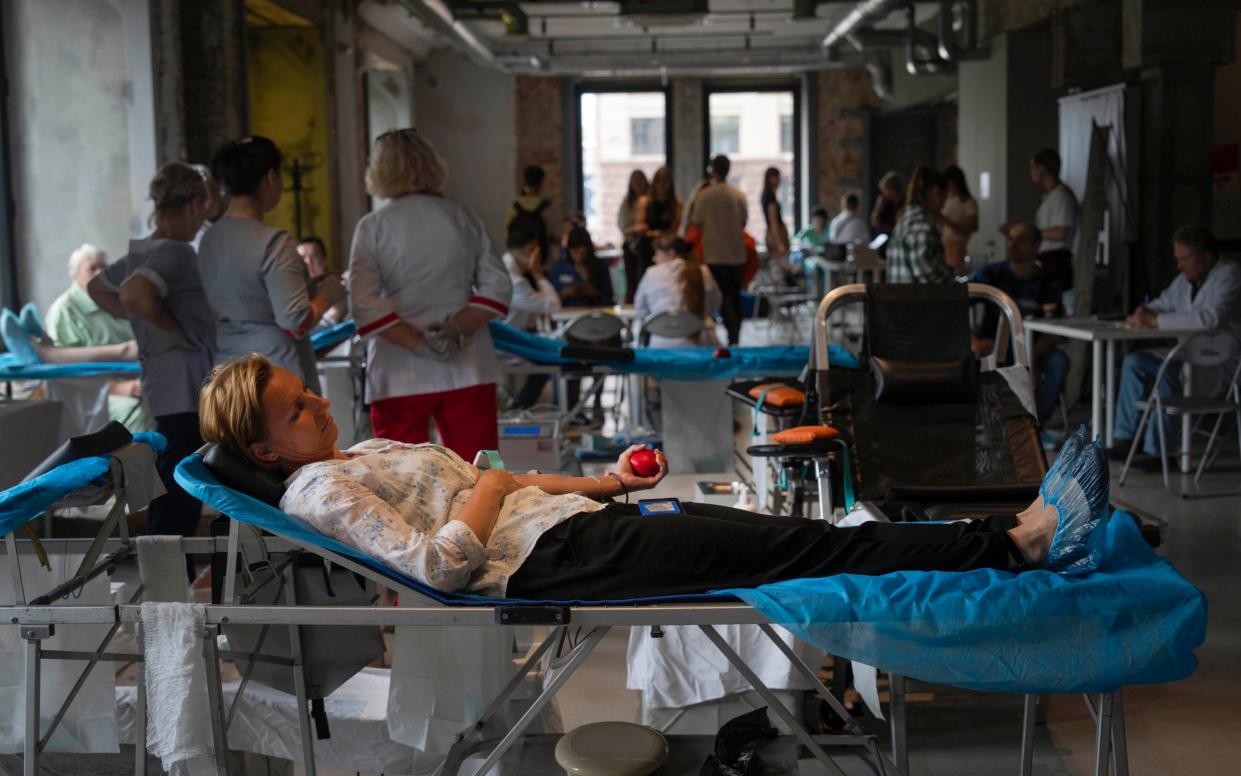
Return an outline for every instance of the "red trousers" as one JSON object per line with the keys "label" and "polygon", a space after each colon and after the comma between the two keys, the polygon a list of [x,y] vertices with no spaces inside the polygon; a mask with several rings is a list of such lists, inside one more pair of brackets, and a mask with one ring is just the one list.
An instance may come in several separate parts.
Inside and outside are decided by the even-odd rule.
{"label": "red trousers", "polygon": [[371,405],[370,412],[373,431],[376,437],[408,443],[424,443],[430,441],[430,421],[433,417],[443,445],[469,462],[479,450],[495,450],[498,446],[498,429],[496,417],[496,384],[484,384],[450,391],[376,400]]}

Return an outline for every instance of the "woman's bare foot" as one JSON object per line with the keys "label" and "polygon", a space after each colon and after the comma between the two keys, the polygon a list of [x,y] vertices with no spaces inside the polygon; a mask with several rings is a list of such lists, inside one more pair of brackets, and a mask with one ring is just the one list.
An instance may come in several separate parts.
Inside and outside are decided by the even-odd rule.
{"label": "woman's bare foot", "polygon": [[1047,557],[1059,520],[1059,514],[1055,507],[1046,503],[1040,496],[1025,510],[1017,515],[1018,526],[1007,531],[1024,558],[1030,564],[1040,563]]}

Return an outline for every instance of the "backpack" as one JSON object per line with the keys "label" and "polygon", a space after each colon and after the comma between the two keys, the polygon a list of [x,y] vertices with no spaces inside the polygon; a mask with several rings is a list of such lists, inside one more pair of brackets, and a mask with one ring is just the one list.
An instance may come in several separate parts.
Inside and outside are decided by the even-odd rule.
{"label": "backpack", "polygon": [[542,199],[534,210],[527,210],[517,201],[512,202],[515,214],[508,227],[510,231],[520,229],[537,235],[541,261],[545,263],[549,261],[549,235],[543,213],[551,204],[548,199]]}

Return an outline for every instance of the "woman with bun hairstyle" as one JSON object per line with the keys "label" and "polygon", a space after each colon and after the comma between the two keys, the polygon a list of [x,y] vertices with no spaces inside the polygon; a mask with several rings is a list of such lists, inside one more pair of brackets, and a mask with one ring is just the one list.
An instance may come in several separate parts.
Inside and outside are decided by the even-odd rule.
{"label": "woman with bun hairstyle", "polygon": [[217,358],[222,362],[256,351],[298,375],[312,391],[319,392],[317,365],[309,336],[323,315],[347,294],[339,273],[330,273],[320,278],[310,279],[297,249],[296,237],[281,229],[265,224],[263,218],[277,206],[283,194],[282,153],[272,140],[258,135],[227,142],[213,157],[211,167],[215,179],[221,183],[230,202],[224,216],[203,235],[198,254],[198,267],[208,299],[216,313]]}
{"label": "woman with bun hairstyle", "polygon": [[152,503],[147,517],[150,534],[195,535],[203,504],[182,490],[172,477],[176,464],[202,446],[198,413],[199,390],[213,367],[216,336],[214,318],[197,271],[195,254],[190,245],[209,211],[208,183],[198,169],[176,161],[161,167],[148,189],[154,206],[152,235],[144,239],[131,241],[128,254],[107,267],[88,284],[88,293],[100,308],[118,318],[127,319],[132,326],[142,367],[141,393],[155,421],[155,429],[167,439],[167,446],[160,454],[156,464],[167,493]]}

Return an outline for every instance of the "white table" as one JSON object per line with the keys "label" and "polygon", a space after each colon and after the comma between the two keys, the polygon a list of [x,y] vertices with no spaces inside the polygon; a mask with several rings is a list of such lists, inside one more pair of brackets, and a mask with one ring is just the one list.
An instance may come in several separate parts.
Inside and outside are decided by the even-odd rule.
{"label": "white table", "polygon": [[630,324],[637,319],[637,312],[634,305],[614,305],[612,306],[580,307],[566,307],[550,314],[552,321],[558,323],[570,321],[584,315],[598,313],[612,315]]}
{"label": "white table", "polygon": [[[1102,434],[1109,448],[1114,442],[1114,427],[1116,394],[1115,353],[1117,342],[1180,339],[1196,333],[1195,329],[1136,329],[1128,327],[1123,321],[1106,321],[1093,318],[1071,319],[1031,319],[1024,321],[1027,352],[1033,354],[1033,340],[1036,332],[1073,340],[1089,342],[1092,348],[1092,389],[1091,436]],[[1181,471],[1189,471],[1189,424],[1186,418],[1182,425]],[[1106,396],[1106,414],[1102,403]],[[1104,376],[1106,381],[1106,391],[1102,384]],[[1187,379],[1184,388],[1190,389]]]}

